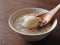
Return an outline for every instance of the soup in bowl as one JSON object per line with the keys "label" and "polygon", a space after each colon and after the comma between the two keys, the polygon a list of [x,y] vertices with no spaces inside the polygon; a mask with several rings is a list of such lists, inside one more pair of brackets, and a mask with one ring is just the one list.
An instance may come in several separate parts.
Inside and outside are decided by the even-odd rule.
{"label": "soup in bowl", "polygon": [[[49,11],[41,8],[25,8],[25,9],[21,9],[21,10],[19,10],[13,13],[13,14],[10,16],[8,21],[9,22],[9,26],[11,27],[12,30],[20,34],[23,39],[27,40],[27,41],[37,41],[42,39],[45,38],[51,31],[54,30],[57,24],[57,19],[55,19],[52,21],[52,23],[50,23],[48,25],[41,27],[37,26],[38,25],[37,23],[39,22],[35,20],[36,18],[34,16],[40,15],[39,14],[42,14],[48,12]],[[35,21],[34,23],[32,22],[32,24],[30,23],[33,20]],[[29,20],[31,21],[29,22]],[[29,23],[27,23],[28,21]],[[33,26],[34,28],[32,28]],[[26,21],[25,20],[26,19]],[[36,26],[37,26],[37,27]]]}

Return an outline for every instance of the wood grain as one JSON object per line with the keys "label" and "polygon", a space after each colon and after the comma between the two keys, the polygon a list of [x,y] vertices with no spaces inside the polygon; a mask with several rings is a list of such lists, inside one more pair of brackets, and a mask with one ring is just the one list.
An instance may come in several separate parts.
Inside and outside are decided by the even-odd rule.
{"label": "wood grain", "polygon": [[49,36],[44,39],[40,41],[32,42],[28,42],[21,38],[21,36],[15,32],[11,30],[8,24],[8,19],[11,14],[17,10],[25,8],[35,7],[42,8],[49,10],[50,10],[56,6],[56,5],[60,3],[60,0],[0,0],[0,45],[60,45],[60,9],[58,12],[56,15],[56,16],[58,20],[58,24],[54,31],[52,31],[49,35]]}

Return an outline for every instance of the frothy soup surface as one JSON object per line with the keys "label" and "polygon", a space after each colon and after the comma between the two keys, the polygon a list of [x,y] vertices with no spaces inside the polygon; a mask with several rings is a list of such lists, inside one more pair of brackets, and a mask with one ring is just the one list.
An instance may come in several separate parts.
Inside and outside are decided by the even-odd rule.
{"label": "frothy soup surface", "polygon": [[[51,24],[47,25],[43,27],[31,28],[31,29],[23,27],[22,24],[24,20],[26,17],[26,16],[30,15],[29,16],[33,15],[31,16],[36,16],[38,14],[27,14],[17,17],[14,23],[15,28],[21,33],[23,34],[34,35],[38,35],[43,33],[49,31],[50,27],[51,29]],[[24,16],[25,16],[25,17],[24,18]]]}

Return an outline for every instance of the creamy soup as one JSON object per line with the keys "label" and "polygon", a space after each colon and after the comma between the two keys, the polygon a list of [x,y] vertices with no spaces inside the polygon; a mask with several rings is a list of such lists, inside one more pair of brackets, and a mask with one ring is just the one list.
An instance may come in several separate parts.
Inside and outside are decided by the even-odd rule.
{"label": "creamy soup", "polygon": [[50,27],[51,29],[51,24],[47,25],[43,27],[39,27],[33,28],[29,29],[31,28],[27,28],[23,26],[22,25],[22,24],[24,20],[28,15],[30,16],[33,15],[31,16],[36,16],[36,14],[27,14],[22,16],[17,17],[14,23],[15,28],[20,32],[23,34],[34,35],[36,35],[49,31]]}

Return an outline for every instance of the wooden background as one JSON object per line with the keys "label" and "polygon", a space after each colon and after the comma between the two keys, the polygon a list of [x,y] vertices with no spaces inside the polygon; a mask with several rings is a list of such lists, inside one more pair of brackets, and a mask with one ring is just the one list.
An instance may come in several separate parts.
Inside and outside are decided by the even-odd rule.
{"label": "wooden background", "polygon": [[60,45],[60,9],[57,13],[56,16],[58,20],[58,24],[54,31],[52,31],[49,35],[49,36],[44,39],[40,41],[32,42],[28,42],[24,40],[20,37],[20,35],[15,32],[11,30],[8,24],[8,19],[11,14],[17,10],[25,8],[35,7],[42,8],[49,10],[50,10],[56,6],[56,5],[60,3],[60,0],[0,0],[0,45]]}

